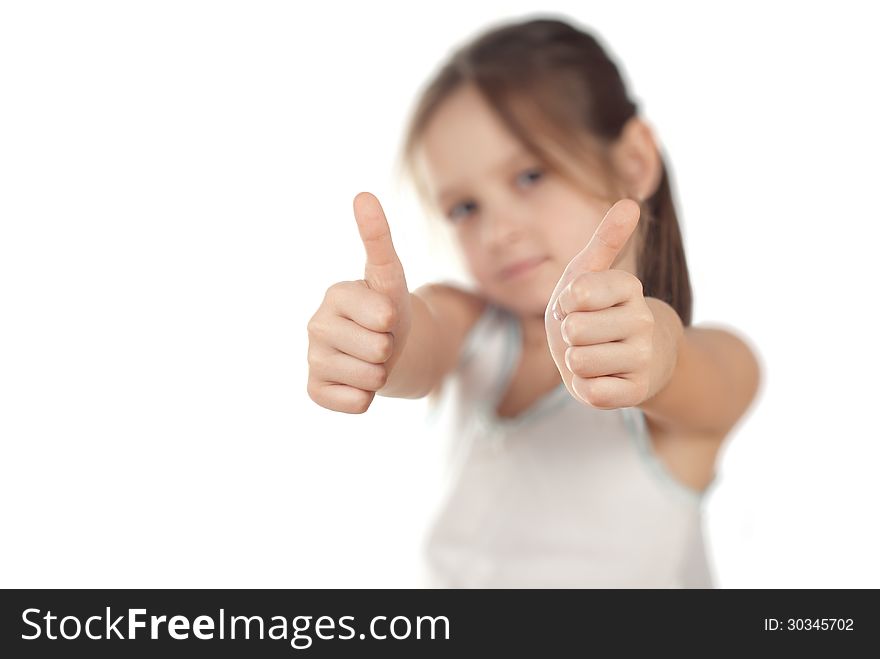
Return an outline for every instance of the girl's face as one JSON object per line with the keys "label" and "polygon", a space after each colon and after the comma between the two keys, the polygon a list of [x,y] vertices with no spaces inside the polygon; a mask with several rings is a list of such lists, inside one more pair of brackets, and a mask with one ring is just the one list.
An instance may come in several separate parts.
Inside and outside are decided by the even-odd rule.
{"label": "girl's face", "polygon": [[[468,267],[484,295],[497,303],[522,314],[543,315],[551,295],[569,261],[586,246],[607,211],[616,200],[589,197],[558,175],[550,171],[524,148],[493,113],[474,87],[467,85],[458,89],[437,108],[423,135],[422,152],[427,182],[434,202],[454,228]],[[632,238],[612,267],[636,273]]]}

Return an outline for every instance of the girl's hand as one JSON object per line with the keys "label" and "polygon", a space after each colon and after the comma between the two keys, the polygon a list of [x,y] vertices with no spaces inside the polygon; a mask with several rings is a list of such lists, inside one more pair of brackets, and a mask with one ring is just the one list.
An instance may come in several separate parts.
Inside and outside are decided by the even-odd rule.
{"label": "girl's hand", "polygon": [[309,346],[308,351],[309,372],[307,390],[313,401],[328,409],[350,413],[364,413],[369,407],[377,391],[384,387],[390,373],[403,350],[411,325],[411,302],[403,268],[392,243],[389,226],[383,210],[377,199],[369,193],[361,193],[354,198],[354,213],[366,253],[365,275],[363,280],[338,282],[329,288],[320,306],[308,323]]}
{"label": "girl's hand", "polygon": [[637,406],[647,397],[650,384],[649,374],[653,356],[654,315],[644,299],[641,281],[626,270],[608,269],[637,226],[640,213],[638,203],[624,198],[613,205],[584,249],[570,261],[551,297],[545,315],[545,325],[551,354],[571,395],[582,402],[601,409]]}

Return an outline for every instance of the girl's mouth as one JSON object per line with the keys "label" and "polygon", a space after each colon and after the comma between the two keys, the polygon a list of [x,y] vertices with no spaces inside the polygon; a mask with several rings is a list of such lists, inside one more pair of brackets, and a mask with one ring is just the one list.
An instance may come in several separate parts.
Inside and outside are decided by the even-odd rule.
{"label": "girl's mouth", "polygon": [[502,269],[499,275],[502,280],[515,279],[531,273],[540,265],[546,261],[547,257],[535,257],[530,259],[524,259],[516,262]]}

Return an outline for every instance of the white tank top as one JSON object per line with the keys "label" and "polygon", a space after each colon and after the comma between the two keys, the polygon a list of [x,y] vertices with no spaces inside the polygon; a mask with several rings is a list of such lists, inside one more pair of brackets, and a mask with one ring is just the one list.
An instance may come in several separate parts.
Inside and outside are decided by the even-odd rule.
{"label": "white tank top", "polygon": [[702,525],[702,504],[710,487],[700,492],[674,479],[654,452],[642,411],[636,407],[608,410],[594,409],[572,398],[563,383],[515,418],[500,418],[494,412],[511,379],[522,347],[519,320],[509,311],[490,303],[466,338],[458,366],[444,384],[444,399],[452,405],[452,440],[449,465],[449,489],[428,533],[426,547],[428,587],[479,588],[535,587],[664,588],[714,588],[705,550]]}

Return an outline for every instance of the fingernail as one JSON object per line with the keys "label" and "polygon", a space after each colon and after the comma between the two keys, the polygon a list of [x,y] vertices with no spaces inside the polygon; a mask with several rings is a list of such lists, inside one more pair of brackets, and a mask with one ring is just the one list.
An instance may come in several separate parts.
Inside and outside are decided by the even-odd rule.
{"label": "fingernail", "polygon": [[558,321],[563,321],[564,315],[561,310],[559,306],[558,299],[554,304],[552,310],[552,314],[554,318]]}

